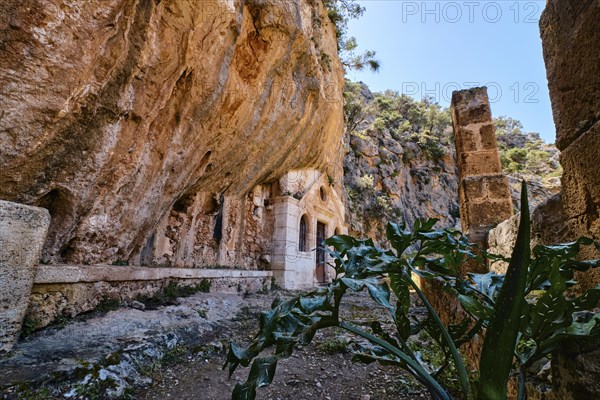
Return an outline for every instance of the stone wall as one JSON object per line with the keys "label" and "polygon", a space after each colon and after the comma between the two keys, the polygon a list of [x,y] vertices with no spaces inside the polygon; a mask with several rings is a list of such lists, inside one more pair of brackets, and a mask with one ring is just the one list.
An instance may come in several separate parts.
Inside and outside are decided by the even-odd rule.
{"label": "stone wall", "polygon": [[173,283],[181,287],[201,286],[202,290],[223,293],[237,293],[242,294],[271,289],[272,273],[269,271],[254,271],[211,269],[167,268],[152,268],[133,266],[97,266],[91,267],[78,265],[39,265],[26,314],[29,328],[41,328],[48,325],[60,317],[73,317],[79,314],[90,311],[108,301],[129,305],[140,297],[153,297]]}
{"label": "stone wall", "polygon": [[[291,171],[283,177],[279,182],[282,193],[281,197],[273,199],[275,218],[273,241],[272,271],[277,285],[287,289],[305,289],[314,287],[316,284],[328,282],[334,272],[332,268],[324,265],[317,267],[317,250],[321,245],[318,239],[317,227],[319,223],[323,226],[323,239],[338,234],[344,234],[348,231],[344,221],[345,211],[344,204],[340,196],[331,183],[328,176],[316,170],[304,170],[302,171]],[[301,221],[303,217],[305,225],[304,238],[305,245],[304,249],[300,249]],[[319,272],[316,268],[323,268]],[[329,260],[325,255],[324,260]]]}
{"label": "stone wall", "polygon": [[[597,27],[600,19],[600,2],[593,1],[548,0],[540,22],[541,34],[554,120],[557,129],[556,144],[561,151],[560,162],[564,170],[561,193],[538,207],[532,212],[532,243],[555,244],[565,242],[584,236],[600,240],[600,31]],[[553,398],[568,399],[590,399],[600,397],[598,358],[600,358],[599,341],[565,344],[553,354],[552,367]],[[516,219],[512,219],[499,226],[490,236],[490,250],[506,255],[515,238]],[[593,271],[578,274],[574,277],[579,283],[574,292],[580,292],[600,284],[600,271]],[[600,254],[588,246],[580,255],[585,259],[599,258]]]}
{"label": "stone wall", "polygon": [[[539,210],[543,215],[550,216],[556,212],[556,204],[560,203],[562,210],[559,214],[564,216],[562,224],[569,232],[557,232],[563,238],[557,238],[552,231],[545,230],[547,236],[543,238],[545,243],[550,243],[566,238],[572,239],[584,235],[600,240],[600,31],[597,24],[600,19],[600,2],[591,0],[574,2],[566,0],[549,0],[540,22],[541,34],[554,119],[557,131],[556,142],[561,152],[560,161],[564,170],[560,199],[555,199],[548,210]],[[578,277],[583,290],[600,284],[600,271],[594,271]],[[597,258],[599,254],[590,252],[582,255],[589,258]]]}
{"label": "stone wall", "polygon": [[192,194],[175,203],[167,216],[161,221],[142,252],[142,265],[166,266],[196,268],[209,267],[253,269],[268,269],[270,264],[270,256],[272,249],[274,218],[273,207],[270,203],[271,199],[278,195],[277,184],[263,184],[253,188],[246,196],[221,196],[203,192]]}

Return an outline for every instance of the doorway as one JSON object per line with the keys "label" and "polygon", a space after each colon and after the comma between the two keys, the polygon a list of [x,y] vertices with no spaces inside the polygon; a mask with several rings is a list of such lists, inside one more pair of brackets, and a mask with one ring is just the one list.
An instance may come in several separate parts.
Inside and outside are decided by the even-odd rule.
{"label": "doorway", "polygon": [[317,222],[316,237],[316,242],[317,246],[316,251],[316,275],[318,283],[326,283],[325,264],[325,254],[322,243],[325,239],[326,225],[321,222]]}

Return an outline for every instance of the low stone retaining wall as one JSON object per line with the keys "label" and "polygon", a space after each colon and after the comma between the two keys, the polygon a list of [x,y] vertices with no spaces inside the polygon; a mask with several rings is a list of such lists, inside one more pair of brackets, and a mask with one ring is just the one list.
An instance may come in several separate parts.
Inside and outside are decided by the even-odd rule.
{"label": "low stone retaining wall", "polygon": [[126,266],[39,265],[30,298],[25,324],[29,329],[40,328],[48,325],[60,317],[72,317],[94,309],[109,301],[130,305],[139,297],[153,297],[173,283],[183,287],[200,287],[202,291],[226,293],[249,293],[271,289],[272,271],[220,269],[156,268]]}

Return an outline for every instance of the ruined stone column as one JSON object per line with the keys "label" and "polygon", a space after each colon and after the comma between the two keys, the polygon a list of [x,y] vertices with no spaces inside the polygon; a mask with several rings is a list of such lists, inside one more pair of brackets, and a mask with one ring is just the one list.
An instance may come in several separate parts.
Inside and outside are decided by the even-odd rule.
{"label": "ruined stone column", "polygon": [[0,353],[10,351],[17,341],[28,304],[38,264],[50,221],[50,216],[48,210],[0,200]]}
{"label": "ruined stone column", "polygon": [[513,207],[507,178],[503,175],[489,101],[486,87],[458,91],[453,93],[451,108],[459,173],[459,200],[461,228],[470,240],[485,246],[488,232],[499,223],[513,216]]}
{"label": "ruined stone column", "polygon": [[[485,248],[489,231],[499,223],[513,216],[512,201],[507,178],[502,175],[501,165],[487,91],[486,87],[453,92],[451,108],[459,174],[459,200],[461,228],[470,240]],[[437,282],[431,281],[424,288],[429,299],[443,321],[447,324],[454,324],[462,322],[468,316],[454,295],[445,292]],[[473,340],[463,345],[461,349],[471,369],[477,369],[484,337],[477,335]],[[471,272],[482,273],[488,272],[486,267],[474,262],[461,265],[461,273]]]}

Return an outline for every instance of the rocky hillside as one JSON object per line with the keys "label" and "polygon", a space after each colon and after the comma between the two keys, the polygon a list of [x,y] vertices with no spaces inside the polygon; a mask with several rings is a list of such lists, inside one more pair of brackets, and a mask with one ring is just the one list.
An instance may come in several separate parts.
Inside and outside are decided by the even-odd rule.
{"label": "rocky hillside", "polygon": [[343,70],[338,58],[335,29],[321,1],[305,0],[263,0],[95,1],[79,3],[66,0],[5,0],[0,15],[0,149],[0,199],[48,207],[53,218],[43,257],[51,262],[108,263],[124,260],[137,264],[145,244],[151,242],[157,224],[168,216],[174,206],[202,190],[209,197],[242,196],[259,183],[276,179],[290,169],[319,168],[334,176],[343,132],[342,94]]}
{"label": "rocky hillside", "polygon": [[[346,81],[345,94],[345,111],[347,130],[345,138],[344,181],[348,201],[347,218],[352,234],[372,237],[380,241],[385,237],[385,222],[389,220],[404,222],[411,226],[417,217],[438,218],[440,226],[459,227],[458,182],[450,112],[428,99],[418,101],[395,92],[372,93],[365,84]],[[504,168],[509,175],[515,208],[518,208],[518,190],[520,180],[524,178],[529,182],[532,208],[537,206],[559,190],[561,171],[558,162],[558,152],[554,146],[545,144],[536,133],[524,133],[519,122],[510,118],[502,117],[496,119],[498,139]]]}

